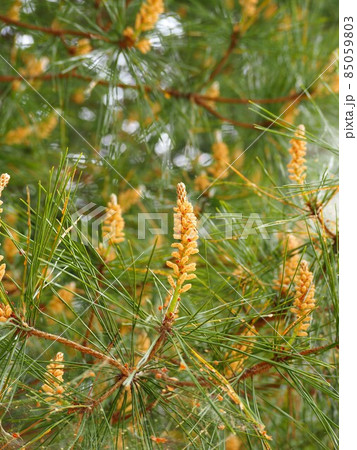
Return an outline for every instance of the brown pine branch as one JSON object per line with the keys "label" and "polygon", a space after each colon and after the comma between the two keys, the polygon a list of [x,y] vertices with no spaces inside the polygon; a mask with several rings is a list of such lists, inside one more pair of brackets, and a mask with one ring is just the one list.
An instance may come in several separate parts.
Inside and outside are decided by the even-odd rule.
{"label": "brown pine branch", "polygon": [[173,319],[165,315],[159,332],[159,336],[156,341],[147,359],[147,362],[154,358],[158,352],[162,347],[165,343],[168,336],[172,331]]}
{"label": "brown pine branch", "polygon": [[209,82],[214,80],[216,77],[222,70],[231,54],[235,48],[241,36],[241,33],[240,28],[238,24],[235,24],[232,31],[229,45],[227,49],[211,73],[208,80]]}
{"label": "brown pine branch", "polygon": [[315,206],[310,202],[312,201],[307,201],[306,204],[312,217],[313,218],[317,219],[324,233],[330,237],[331,239],[336,240],[336,233],[331,230],[326,226],[322,213],[322,206],[313,207]]}
{"label": "brown pine branch", "polygon": [[104,361],[120,370],[121,373],[126,376],[129,374],[128,370],[125,366],[115,359],[104,354],[98,351],[82,345],[75,342],[62,337],[33,328],[24,323],[23,322],[21,328],[28,336],[37,336],[37,337],[56,342],[58,342],[69,347],[71,347],[77,350],[83,354],[88,354],[92,356],[97,359]]}
{"label": "brown pine branch", "polygon": [[275,359],[271,362],[261,362],[246,370],[243,373],[239,378],[239,381],[241,381],[254,376],[255,375],[264,373],[271,369],[275,364],[273,363],[287,361],[296,357],[297,356],[305,356],[322,352],[322,351],[327,350],[333,348],[338,348],[337,342],[333,347],[329,344],[302,351],[297,354],[294,354],[282,356]]}
{"label": "brown pine branch", "polygon": [[304,92],[295,92],[291,94],[284,96],[272,98],[263,98],[259,99],[259,98],[255,99],[251,98],[236,98],[224,97],[218,96],[220,97],[214,97],[202,94],[194,94],[202,100],[214,102],[218,103],[235,104],[248,104],[252,103],[263,104],[269,104],[282,103],[296,100],[298,98],[304,98],[308,95]]}
{"label": "brown pine branch", "polygon": [[[227,122],[239,127],[251,129],[256,129],[255,124],[242,122],[227,118],[223,116],[211,107],[204,101],[200,99],[200,94],[183,93],[172,89],[163,89],[159,88],[158,90],[164,94],[177,98],[184,98],[189,99],[197,105],[202,107],[221,121]],[[37,79],[44,80],[49,80],[57,78],[75,78],[84,80],[90,82],[94,80],[91,77],[83,76],[73,72],[55,75],[53,74],[45,74],[35,77],[28,78],[32,81]],[[126,89],[126,88],[138,90],[142,89],[146,92],[150,92],[153,90],[148,86],[141,87],[136,85],[129,85],[121,83],[117,83],[116,86]],[[18,76],[0,76],[0,82],[10,82],[16,80],[22,80],[22,78]],[[95,80],[98,85],[110,85],[110,82],[103,80]],[[269,121],[258,124],[262,126],[266,126],[271,123]]]}
{"label": "brown pine branch", "polygon": [[[252,377],[256,375],[265,373],[275,366],[275,363],[287,361],[295,358],[298,356],[305,356],[322,352],[329,349],[334,348],[338,348],[338,344],[336,344],[332,347],[331,344],[328,344],[324,346],[315,347],[311,349],[308,349],[298,353],[287,355],[271,360],[271,362],[262,362],[255,365],[250,368],[245,370],[239,378],[239,381]],[[197,383],[190,381],[181,381],[174,378],[168,376],[157,371],[157,373],[160,373],[160,379],[164,380],[168,384],[179,387],[196,387]],[[197,380],[201,386],[207,387],[212,386],[213,382],[201,378]],[[236,377],[232,377],[234,378],[227,380],[230,381],[235,381]]]}
{"label": "brown pine branch", "polygon": [[81,414],[81,418],[80,421],[81,421],[85,412],[87,411],[91,412],[92,411],[98,406],[102,403],[113,394],[116,390],[120,388],[125,378],[124,376],[121,376],[116,382],[113,386],[106,391],[98,398],[84,405],[83,404],[79,405],[75,405],[71,407],[67,410],[68,414],[79,413]]}
{"label": "brown pine branch", "polygon": [[[239,127],[250,129],[256,129],[256,125],[254,124],[243,122],[237,121],[233,119],[228,118],[222,115],[216,110],[210,106],[204,101],[203,101],[199,98],[195,97],[197,98],[193,98],[196,104],[202,107],[215,117],[224,122],[226,122]],[[261,126],[266,126],[270,124],[270,122],[264,122],[259,124]]]}
{"label": "brown pine branch", "polygon": [[[256,126],[257,125],[265,127],[271,125],[271,121],[266,121],[256,124],[238,121],[224,116],[211,106],[208,102],[235,104],[247,104],[251,103],[264,104],[270,104],[291,101],[300,97],[306,96],[306,94],[297,92],[290,95],[281,97],[266,99],[228,98],[224,97],[211,97],[206,95],[195,93],[188,93],[169,88],[165,89],[161,88],[157,88],[157,90],[167,96],[186,99],[190,100],[199,106],[203,108],[212,115],[223,122],[229,123],[238,127],[259,131]],[[94,81],[99,85],[103,85],[107,86],[111,84],[108,80],[97,80],[89,76],[85,76],[72,71],[72,72],[56,74],[44,74],[29,78],[29,80],[41,80],[45,81],[55,79],[63,79],[74,78],[83,80],[89,83]],[[153,91],[154,89],[146,85],[143,86],[120,83],[116,83],[115,86],[120,87],[124,89],[143,90],[148,93]],[[17,80],[22,80],[22,76],[16,76],[4,75],[0,77],[0,82],[11,82]]]}
{"label": "brown pine branch", "polygon": [[113,394],[122,384],[125,379],[125,377],[120,377],[118,381],[109,389],[101,396],[97,399],[93,401],[89,406],[88,404],[88,408],[93,409],[99,405]]}
{"label": "brown pine branch", "polygon": [[[197,103],[197,101],[222,103],[231,104],[248,104],[252,103],[263,104],[268,104],[283,103],[288,101],[292,101],[299,97],[306,97],[306,93],[296,92],[286,96],[271,98],[252,99],[246,98],[214,97],[202,94],[178,91],[179,90],[168,88],[154,88],[147,86],[132,85],[123,83],[115,83],[115,86],[120,87],[124,89],[143,90],[148,93],[153,91],[156,89],[160,92],[175,98],[181,98],[191,100]],[[99,85],[109,86],[113,84],[109,81],[105,80],[99,80],[89,76],[82,75],[72,71],[72,72],[53,74],[48,73],[39,75],[34,77],[27,77],[31,80],[36,80],[49,81],[57,78],[62,79],[74,78],[86,81],[89,83],[94,81]],[[19,81],[23,80],[21,76],[11,75],[0,75],[0,83],[6,83],[19,80]]]}
{"label": "brown pine branch", "polygon": [[[115,425],[119,420],[121,416],[121,411],[117,411],[113,413],[111,420],[112,425]],[[145,407],[145,411],[146,413],[150,411],[159,403],[159,399],[157,399],[149,404]],[[130,410],[123,418],[124,422],[125,421],[132,417],[132,413]]]}
{"label": "brown pine branch", "polygon": [[40,31],[50,35],[59,36],[69,35],[88,38],[88,39],[92,39],[101,40],[107,42],[113,42],[105,36],[99,35],[95,33],[86,32],[77,30],[67,29],[58,29],[36,25],[15,20],[11,19],[4,15],[0,15],[0,20],[5,23],[22,28],[28,29],[36,31]]}

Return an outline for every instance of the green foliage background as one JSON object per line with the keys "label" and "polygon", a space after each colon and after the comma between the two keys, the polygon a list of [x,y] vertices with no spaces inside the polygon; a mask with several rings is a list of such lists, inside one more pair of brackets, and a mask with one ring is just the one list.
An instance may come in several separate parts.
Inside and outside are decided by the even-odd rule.
{"label": "green foliage background", "polygon": [[[1,171],[11,174],[11,181],[3,194],[2,235],[12,240],[18,251],[11,262],[4,254],[7,270],[1,289],[1,302],[12,304],[16,317],[0,326],[0,390],[1,448],[191,448],[219,449],[252,448],[297,449],[337,448],[338,239],[335,196],[338,183],[337,150],[338,94],[335,87],[338,54],[338,3],[334,1],[261,1],[251,26],[239,37],[221,70],[210,80],[211,74],[229,47],[235,24],[245,25],[240,1],[165,1],[165,10],[155,28],[146,34],[153,46],[147,54],[120,45],[125,27],[132,26],[141,4],[140,0],[23,1],[18,25],[3,20],[14,2],[3,0],[0,7],[1,40],[0,65],[0,115]],[[110,390],[118,379],[118,369],[59,343],[27,335],[23,323],[81,344],[87,338],[90,347],[133,367],[147,350],[142,348],[143,339],[154,343],[164,314],[160,311],[168,288],[166,262],[170,257],[171,232],[159,239],[147,232],[146,239],[138,239],[138,213],[169,213],[171,227],[176,183],[183,181],[199,216],[210,213],[209,225],[213,239],[200,238],[197,277],[191,290],[182,297],[179,316],[163,348],[128,388],[118,388],[93,409],[87,406]],[[285,297],[273,285],[288,257],[285,236],[296,233],[301,242],[296,252],[308,262],[315,279],[317,306],[307,339],[281,333],[294,320],[290,310],[293,299],[293,285]],[[134,187],[143,196],[124,213],[126,241],[116,246],[116,259],[106,263],[97,253],[95,240],[87,239],[73,214],[89,202],[105,207],[111,193],[120,194]],[[287,170],[289,142],[300,122],[306,125],[308,145],[307,182],[301,187],[290,182]],[[198,175],[212,164],[212,148],[217,130],[230,149],[230,163],[251,182],[244,180],[231,168],[219,179],[209,176],[211,188],[203,194],[194,184]],[[65,393],[59,405],[48,402],[39,389],[45,380],[47,363],[59,351],[65,353]],[[81,56],[72,54],[79,36],[26,28],[26,24],[49,28],[55,20],[64,29],[90,33],[92,51]],[[44,140],[34,133],[20,143],[9,142],[9,132],[19,136],[23,127],[35,127],[57,110],[60,120]],[[230,362],[243,359],[243,369],[229,378],[230,386],[245,404],[243,412],[228,394],[220,376],[228,374]],[[54,296],[72,281],[76,283],[76,297],[55,313],[49,306]],[[22,75],[27,55],[48,59],[46,70],[35,79]],[[238,239],[251,213],[258,213],[270,238],[264,240],[258,228],[246,239]],[[223,223],[213,216],[220,212],[243,215],[233,226],[234,239],[225,236]],[[211,102],[202,98],[214,80],[219,82],[220,97],[234,100]],[[257,335],[249,338],[243,332],[246,323],[257,328]],[[286,110],[295,114],[277,121],[266,131],[266,127]],[[316,218],[323,210],[329,233]],[[76,103],[73,96],[78,90],[85,96],[81,104]],[[261,102],[291,95],[290,101]],[[271,441],[258,431],[263,425]],[[95,316],[93,326],[87,327],[93,311]],[[270,366],[260,374],[261,362]],[[251,103],[233,103],[244,98]]]}

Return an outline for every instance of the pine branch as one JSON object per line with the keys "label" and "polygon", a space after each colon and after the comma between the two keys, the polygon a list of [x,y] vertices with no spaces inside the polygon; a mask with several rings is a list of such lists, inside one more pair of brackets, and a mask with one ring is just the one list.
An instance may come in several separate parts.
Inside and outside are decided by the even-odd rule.
{"label": "pine branch", "polygon": [[[289,355],[285,355],[281,357],[277,357],[271,360],[271,362],[261,362],[242,372],[242,374],[238,377],[238,381],[242,381],[248,378],[254,377],[255,375],[259,375],[267,372],[271,369],[275,367],[276,363],[288,361],[298,357],[299,356],[306,356],[314,354],[318,354],[333,348],[338,348],[338,344],[327,344],[327,345],[311,348],[298,353],[293,353]],[[193,387],[197,386],[197,383],[189,381],[184,381],[173,378],[161,373],[159,369],[158,371],[154,371],[154,373],[160,373],[160,378],[169,384],[173,386],[182,387]],[[203,387],[210,387],[215,382],[200,378],[196,381]],[[227,381],[233,382],[237,380],[236,375]]]}
{"label": "pine branch", "polygon": [[29,336],[34,336],[48,340],[60,343],[67,346],[75,349],[84,354],[90,355],[97,359],[104,361],[120,370],[121,374],[128,375],[128,369],[118,361],[100,352],[67,339],[53,334],[42,331],[32,327],[27,326],[25,323],[22,323],[21,329]]}
{"label": "pine branch", "polygon": [[331,230],[327,227],[323,218],[322,211],[322,207],[317,205],[318,206],[314,206],[310,200],[307,200],[306,205],[308,207],[309,211],[311,214],[312,218],[317,219],[321,226],[324,233],[329,237],[335,241],[337,236],[336,237],[336,233]]}
{"label": "pine branch", "polygon": [[239,376],[239,381],[241,381],[259,374],[265,373],[266,372],[273,368],[276,362],[284,362],[295,358],[298,356],[305,356],[320,353],[324,351],[329,350],[333,348],[338,348],[338,343],[334,344],[329,344],[302,351],[297,354],[293,354],[275,358],[272,362],[263,362],[259,363],[252,367],[244,371],[240,377]]}
{"label": "pine branch", "polygon": [[125,377],[121,376],[115,383],[112,387],[107,390],[98,398],[97,399],[90,402],[89,401],[87,405],[78,405],[78,407],[69,408],[67,413],[82,413],[86,411],[92,411],[100,405],[107,399],[122,386],[123,382],[125,379]]}
{"label": "pine branch", "polygon": [[40,31],[50,35],[59,36],[69,35],[104,41],[107,42],[115,43],[115,42],[104,36],[89,32],[85,32],[77,30],[63,29],[58,29],[41,26],[31,24],[22,22],[9,18],[4,15],[0,15],[0,20],[5,23],[22,28],[36,31]]}
{"label": "pine branch", "polygon": [[211,73],[208,80],[213,81],[222,70],[225,65],[231,54],[235,48],[241,36],[241,30],[239,26],[239,24],[235,24],[232,31],[229,45],[227,49]]}
{"label": "pine branch", "polygon": [[[308,95],[306,92],[296,92],[289,95],[273,98],[242,98],[214,97],[203,94],[188,92],[184,92],[174,89],[157,87],[153,88],[147,85],[133,85],[122,83],[114,83],[114,86],[124,89],[143,90],[148,93],[156,91],[160,92],[174,98],[180,98],[190,100],[196,102],[201,101],[205,103],[210,102],[229,104],[248,104],[252,103],[263,104],[269,104],[282,103],[292,101],[298,98],[302,98]],[[112,81],[103,80],[80,74],[72,70],[71,72],[54,74],[47,73],[35,76],[27,77],[31,80],[51,81],[57,78],[60,79],[67,79],[74,78],[89,82],[87,83],[94,82],[99,85],[104,86],[113,86]],[[0,83],[6,83],[23,80],[22,76],[12,75],[0,75]],[[205,108],[207,109],[207,105],[205,104]]]}
{"label": "pine branch", "polygon": [[[226,122],[239,127],[250,129],[256,129],[256,125],[255,124],[247,123],[228,118],[224,116],[205,102],[198,98],[193,99],[197,105],[201,106],[211,114],[220,120],[224,122]],[[259,125],[264,127],[268,126],[272,123],[267,121],[259,124]]]}

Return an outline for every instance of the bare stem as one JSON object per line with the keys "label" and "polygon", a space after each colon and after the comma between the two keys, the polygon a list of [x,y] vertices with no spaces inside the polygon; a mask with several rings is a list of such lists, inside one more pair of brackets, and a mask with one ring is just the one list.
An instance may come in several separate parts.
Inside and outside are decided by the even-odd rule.
{"label": "bare stem", "polygon": [[232,32],[229,45],[222,57],[216,65],[211,74],[210,73],[209,81],[211,81],[221,72],[229,57],[235,48],[238,42],[241,35],[241,31],[239,26],[235,25]]}
{"label": "bare stem", "polygon": [[65,338],[36,329],[28,326],[22,322],[23,328],[27,335],[31,335],[39,337],[45,339],[61,343],[62,344],[75,349],[84,354],[88,354],[100,360],[105,361],[109,364],[119,369],[122,374],[126,376],[128,375],[128,369],[122,364],[118,361],[100,352],[72,341]]}
{"label": "bare stem", "polygon": [[338,343],[331,347],[331,343],[326,345],[317,347],[300,352],[297,354],[293,354],[280,357],[271,362],[263,362],[259,363],[244,371],[242,375],[240,376],[239,381],[244,380],[255,375],[264,373],[271,369],[275,364],[277,362],[283,362],[292,359],[297,356],[307,356],[307,355],[319,353],[325,350],[338,347]]}
{"label": "bare stem", "polygon": [[91,409],[95,408],[113,394],[122,384],[125,378],[126,377],[121,377],[114,385],[101,396],[97,399],[90,405]]}
{"label": "bare stem", "polygon": [[[255,124],[238,121],[226,117],[221,114],[216,110],[209,105],[199,97],[194,95],[193,99],[197,105],[201,106],[205,109],[211,114],[220,120],[242,128],[252,129],[256,129],[256,125]],[[261,126],[265,126],[263,127],[270,125],[271,123],[270,121],[266,121],[259,124]],[[213,101],[215,101],[215,98],[213,98]]]}
{"label": "bare stem", "polygon": [[331,239],[336,240],[336,234],[327,227],[323,218],[322,212],[322,208],[318,208],[316,209],[309,200],[306,203],[306,205],[309,209],[310,213],[318,220],[324,233],[330,237]]}
{"label": "bare stem", "polygon": [[104,36],[93,33],[76,30],[68,29],[59,29],[41,26],[23,22],[12,19],[4,15],[0,15],[0,20],[5,23],[22,28],[28,29],[36,31],[39,31],[56,36],[60,36],[69,35],[83,37],[90,39],[95,39],[104,41],[111,42],[110,39]]}

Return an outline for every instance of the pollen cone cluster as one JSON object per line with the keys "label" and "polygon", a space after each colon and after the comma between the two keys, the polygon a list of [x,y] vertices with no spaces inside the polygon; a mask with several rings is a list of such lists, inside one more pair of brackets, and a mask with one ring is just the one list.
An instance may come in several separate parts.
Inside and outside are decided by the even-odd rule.
{"label": "pollen cone cluster", "polygon": [[297,336],[306,336],[308,335],[307,331],[310,325],[311,319],[311,313],[315,307],[315,303],[316,301],[314,297],[315,293],[315,286],[313,282],[313,274],[309,271],[308,264],[304,259],[300,264],[299,272],[296,278],[295,289],[295,297],[293,307],[291,310],[296,316],[296,321],[304,317],[301,322],[297,325]]}
{"label": "pollen cone cluster", "polygon": [[46,57],[37,58],[37,57],[31,54],[30,55],[26,55],[24,58],[26,67],[24,69],[20,69],[20,73],[25,76],[31,77],[35,77],[41,75],[46,69],[48,65],[49,61],[50,60]]}
{"label": "pollen cone cluster", "polygon": [[[231,377],[238,374],[243,370],[245,361],[248,357],[248,353],[252,352],[254,345],[254,337],[257,333],[254,327],[252,327],[246,330],[239,336],[243,338],[247,337],[246,342],[235,346],[236,351],[233,353],[236,355],[238,354],[237,358],[233,361],[230,364],[227,368],[225,373],[226,377]],[[229,355],[226,356],[229,358]]]}
{"label": "pollen cone cluster", "polygon": [[244,15],[248,17],[252,17],[256,14],[257,10],[257,8],[258,0],[239,0],[239,4],[241,5],[243,12]]}
{"label": "pollen cone cluster", "polygon": [[[4,238],[3,244],[3,248],[6,259],[8,261],[11,263],[13,262],[15,257],[18,253],[18,251],[17,247],[14,242],[19,242],[19,237],[18,233],[14,230],[11,231],[12,238],[8,237],[8,236]],[[17,215],[13,213],[10,213],[5,216],[5,221],[8,225],[13,226],[16,224],[17,220]]]}
{"label": "pollen cone cluster", "polygon": [[20,20],[20,13],[22,5],[22,1],[20,0],[15,0],[12,4],[9,10],[7,11],[6,16],[7,18],[18,21]]}
{"label": "pollen cone cluster", "polygon": [[[205,95],[211,97],[215,98],[219,97],[220,93],[220,85],[218,81],[214,81],[210,87],[206,90]],[[214,109],[215,106],[215,102],[211,100],[206,100],[207,105]]]}
{"label": "pollen cone cluster", "polygon": [[139,201],[141,192],[140,188],[134,189],[130,188],[125,191],[120,193],[118,199],[118,201],[121,207],[123,213],[127,211],[134,205]]}
{"label": "pollen cone cluster", "polygon": [[171,287],[170,295],[180,294],[187,291],[191,288],[191,284],[185,283],[195,278],[196,264],[190,261],[191,256],[198,253],[197,242],[198,238],[197,225],[197,220],[193,210],[193,206],[188,200],[185,186],[182,182],[177,185],[177,205],[174,209],[174,239],[180,240],[170,245],[177,250],[172,252],[173,261],[166,261],[167,266],[173,269],[173,276],[169,275],[168,280]]}
{"label": "pollen cone cluster", "polygon": [[70,312],[64,308],[66,308],[65,304],[71,305],[76,292],[76,282],[71,282],[66,284],[63,288],[59,290],[57,294],[53,296],[48,305],[49,308],[52,313],[61,313],[65,310],[68,314]]}
{"label": "pollen cone cluster", "polygon": [[[210,182],[206,173],[204,171],[199,175],[195,178],[195,180],[194,185],[196,190],[201,192],[206,191],[206,189],[210,186]],[[203,193],[206,194],[206,192]]]}
{"label": "pollen cone cluster", "polygon": [[290,143],[291,145],[289,152],[291,156],[291,160],[287,167],[288,167],[289,176],[291,180],[296,182],[299,184],[303,184],[305,180],[306,176],[306,159],[305,159],[307,147],[305,136],[305,129],[304,125],[299,125],[295,134],[295,138],[291,139]]}
{"label": "pollen cone cluster", "polygon": [[215,178],[219,177],[223,179],[228,176],[228,172],[227,168],[230,162],[229,155],[229,150],[226,144],[220,140],[212,145],[212,149],[213,153],[214,163],[208,170]]}
{"label": "pollen cone cluster", "polygon": [[[55,357],[49,365],[47,365],[47,382],[42,385],[41,389],[46,395],[50,396],[54,395],[57,397],[62,395],[64,391],[63,383],[64,365],[63,363],[64,357],[63,353],[58,352]],[[47,400],[50,401],[54,399],[53,397],[48,397]]]}
{"label": "pollen cone cluster", "polygon": [[[41,80],[35,78],[43,74],[46,70],[48,66],[49,60],[47,57],[38,58],[34,55],[30,54],[25,54],[21,57],[24,63],[24,67],[19,68],[19,73],[33,86],[37,88],[42,84]],[[14,80],[12,83],[12,88],[15,92],[24,90],[26,88],[26,84],[21,80]]]}
{"label": "pollen cone cluster", "polygon": [[[279,276],[274,282],[274,289],[281,290],[281,295],[286,295],[296,274],[299,261],[300,258],[298,254],[294,254],[286,258],[285,265],[281,265]],[[289,256],[295,249],[299,247],[299,242],[293,234],[289,234],[287,244],[287,252]]]}
{"label": "pollen cone cluster", "polygon": [[56,127],[58,122],[58,118],[59,116],[57,112],[58,111],[53,111],[45,120],[37,124],[34,128],[34,133],[38,138],[42,139],[46,139],[50,136],[52,132]]}
{"label": "pollen cone cluster", "polygon": [[9,305],[5,305],[1,303],[0,304],[0,322],[5,322],[11,317],[12,311],[11,307]]}
{"label": "pollen cone cluster", "polygon": [[[10,179],[10,177],[8,174],[4,173],[0,175],[0,198],[4,189],[7,185]],[[0,206],[1,208],[1,206],[3,202],[0,199]],[[0,208],[0,213],[2,213],[3,210]]]}
{"label": "pollen cone cluster", "polygon": [[149,31],[153,29],[158,21],[159,15],[163,13],[164,9],[164,5],[163,0],[146,0],[141,6],[140,10],[136,17],[135,26],[135,30],[145,31]]}
{"label": "pollen cone cluster", "polygon": [[151,42],[147,39],[139,39],[140,34],[143,32],[152,30],[155,26],[158,20],[160,15],[164,12],[164,5],[163,0],[148,0],[142,4],[140,10],[136,16],[135,25],[135,29],[128,27],[124,30],[123,34],[126,39],[128,45],[136,47],[140,52],[144,54],[150,51],[151,47]]}
{"label": "pollen cone cluster", "polygon": [[80,55],[84,55],[89,53],[92,51],[92,47],[89,39],[85,38],[81,39],[79,39],[76,46],[72,48],[72,51],[74,55],[78,56]]}
{"label": "pollen cone cluster", "polygon": [[106,218],[103,225],[102,230],[104,240],[107,240],[109,245],[119,244],[125,240],[125,235],[123,231],[125,224],[124,220],[122,216],[122,211],[120,206],[118,203],[116,194],[111,194],[110,201],[107,206],[106,213]]}
{"label": "pollen cone cluster", "polygon": [[9,145],[26,144],[30,143],[30,137],[35,137],[39,139],[47,139],[51,135],[52,131],[56,128],[58,121],[58,112],[53,112],[45,119],[43,121],[33,125],[29,125],[22,127],[18,127],[12,130],[9,130],[7,134],[5,135],[4,142]]}
{"label": "pollen cone cluster", "polygon": [[243,443],[238,436],[232,434],[228,436],[225,442],[225,450],[239,450],[243,449]]}

